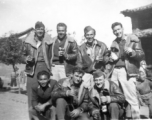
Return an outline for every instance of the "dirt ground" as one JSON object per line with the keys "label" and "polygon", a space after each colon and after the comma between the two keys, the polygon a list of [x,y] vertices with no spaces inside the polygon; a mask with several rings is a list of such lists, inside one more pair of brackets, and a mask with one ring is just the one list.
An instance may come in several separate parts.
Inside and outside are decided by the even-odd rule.
{"label": "dirt ground", "polygon": [[5,91],[1,92],[0,90],[0,120],[26,120],[30,119],[28,118],[28,114],[27,110],[28,112],[27,101],[27,96],[23,94],[14,93],[10,92],[3,92]]}
{"label": "dirt ground", "polygon": [[[15,93],[8,91],[0,91],[0,120],[29,120],[28,116],[27,97],[25,94],[21,94]],[[142,106],[144,107],[141,107],[140,111],[142,118],[147,118],[148,114],[149,114],[148,109],[146,106]]]}

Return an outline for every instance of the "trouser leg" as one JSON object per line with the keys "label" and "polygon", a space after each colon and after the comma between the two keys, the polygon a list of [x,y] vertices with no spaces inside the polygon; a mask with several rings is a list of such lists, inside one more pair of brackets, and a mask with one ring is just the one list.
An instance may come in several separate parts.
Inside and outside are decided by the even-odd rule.
{"label": "trouser leg", "polygon": [[119,68],[118,77],[119,81],[122,87],[126,100],[131,106],[131,110],[132,118],[134,119],[138,119],[140,118],[139,109],[139,104],[136,92],[136,84],[135,86],[136,78],[134,77],[130,77],[128,80],[127,75],[125,68],[121,68],[120,70]]}
{"label": "trouser leg", "polygon": [[118,85],[119,87],[118,78],[118,70],[116,69],[114,69],[111,77],[111,81],[112,81]]}
{"label": "trouser leg", "polygon": [[120,111],[119,106],[117,103],[110,103],[108,107],[108,111],[110,115],[110,119],[113,120],[118,120],[120,115]]}
{"label": "trouser leg", "polygon": [[149,110],[149,118],[151,118],[152,120],[152,98],[149,98],[149,102],[148,106]]}
{"label": "trouser leg", "polygon": [[58,100],[57,98],[56,105],[56,111],[58,120],[65,120],[65,116],[67,103],[65,99],[61,98],[59,98]]}
{"label": "trouser leg", "polygon": [[50,114],[51,118],[48,120],[56,120],[56,108],[53,106],[51,106],[50,110],[51,110]]}
{"label": "trouser leg", "polygon": [[88,113],[83,113],[79,115],[75,120],[90,120],[89,117]]}
{"label": "trouser leg", "polygon": [[38,116],[38,112],[34,109],[31,107],[29,109],[30,116],[31,114],[31,119],[38,120],[39,120]]}

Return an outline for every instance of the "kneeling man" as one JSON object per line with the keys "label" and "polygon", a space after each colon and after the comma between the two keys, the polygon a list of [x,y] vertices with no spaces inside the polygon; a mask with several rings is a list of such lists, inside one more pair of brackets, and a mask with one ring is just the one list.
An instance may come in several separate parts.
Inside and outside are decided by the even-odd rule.
{"label": "kneeling man", "polygon": [[105,80],[105,75],[104,73],[100,71],[97,71],[93,73],[94,79],[94,86],[91,90],[89,94],[91,101],[91,103],[89,105],[90,111],[93,118],[94,119],[102,119],[102,117],[109,117],[110,115],[110,119],[115,119],[115,120],[119,119],[122,115],[123,112],[122,105],[125,101],[125,98],[122,92],[117,85],[113,82],[106,79]]}
{"label": "kneeling man", "polygon": [[87,89],[83,89],[83,91],[80,91],[80,85],[81,87],[83,80],[82,82],[82,78],[84,74],[84,72],[79,68],[75,68],[73,71],[72,77],[67,77],[69,78],[62,79],[58,81],[58,86],[56,86],[55,91],[53,93],[53,102],[55,103],[56,107],[57,116],[58,120],[64,120],[70,118],[68,119],[81,120],[89,120],[87,112],[88,108],[87,109],[88,102],[88,98]]}
{"label": "kneeling man", "polygon": [[34,85],[32,88],[32,106],[29,110],[29,111],[31,115],[34,120],[38,120],[44,118],[46,118],[50,120],[56,120],[55,116],[56,112],[55,113],[55,108],[56,107],[52,106],[52,97],[51,95],[55,85],[57,84],[57,81],[55,80],[49,79],[50,77],[50,73],[47,73],[49,72],[42,70],[44,71],[40,71],[37,75],[37,77],[39,85]]}

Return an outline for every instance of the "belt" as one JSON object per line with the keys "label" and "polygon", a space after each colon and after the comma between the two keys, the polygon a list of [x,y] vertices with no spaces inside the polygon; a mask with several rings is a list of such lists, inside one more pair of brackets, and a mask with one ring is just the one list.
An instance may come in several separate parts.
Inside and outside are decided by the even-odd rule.
{"label": "belt", "polygon": [[116,70],[117,69],[125,68],[125,66],[115,66]]}

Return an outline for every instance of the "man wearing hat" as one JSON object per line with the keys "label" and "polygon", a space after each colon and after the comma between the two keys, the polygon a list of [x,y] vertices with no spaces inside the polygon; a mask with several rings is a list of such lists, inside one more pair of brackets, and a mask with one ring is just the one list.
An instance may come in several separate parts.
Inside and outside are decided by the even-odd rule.
{"label": "man wearing hat", "polygon": [[125,98],[122,92],[118,86],[113,82],[106,79],[105,80],[105,75],[102,71],[98,70],[97,71],[93,73],[94,82],[94,86],[93,87],[90,91],[89,95],[91,100],[91,101],[90,105],[89,103],[90,113],[94,120],[100,120],[104,118],[110,117],[111,120],[117,120],[121,118],[122,118],[123,112],[122,106],[125,101]]}
{"label": "man wearing hat", "polygon": [[74,66],[76,66],[77,56],[78,49],[77,44],[74,38],[71,37],[67,35],[67,25],[64,23],[58,23],[57,26],[57,36],[53,38],[53,44],[51,48],[51,52],[49,53],[51,57],[52,70],[53,76],[51,77],[57,80],[62,79],[60,78],[65,78],[65,77],[70,75],[72,72]]}
{"label": "man wearing hat", "polygon": [[44,70],[42,71],[40,71],[37,75],[38,85],[33,85],[32,88],[32,106],[29,111],[32,115],[32,118],[35,120],[39,120],[42,116],[42,118],[44,117],[48,119],[49,120],[57,120],[55,119],[56,111],[55,113],[55,108],[52,103],[52,97],[51,95],[55,86],[57,85],[57,81],[52,79],[50,79],[50,73]]}
{"label": "man wearing hat", "polygon": [[37,73],[40,71],[45,70],[50,73],[51,68],[50,65],[50,58],[49,53],[50,53],[49,49],[51,44],[51,36],[46,33],[45,32],[45,27],[43,23],[38,21],[35,25],[35,30],[29,33],[24,42],[23,43],[23,55],[22,57],[23,61],[26,65],[25,71],[27,75],[27,88],[28,102],[28,106],[31,107],[31,101],[32,93],[31,89],[32,85],[37,84],[38,84],[37,79]]}

